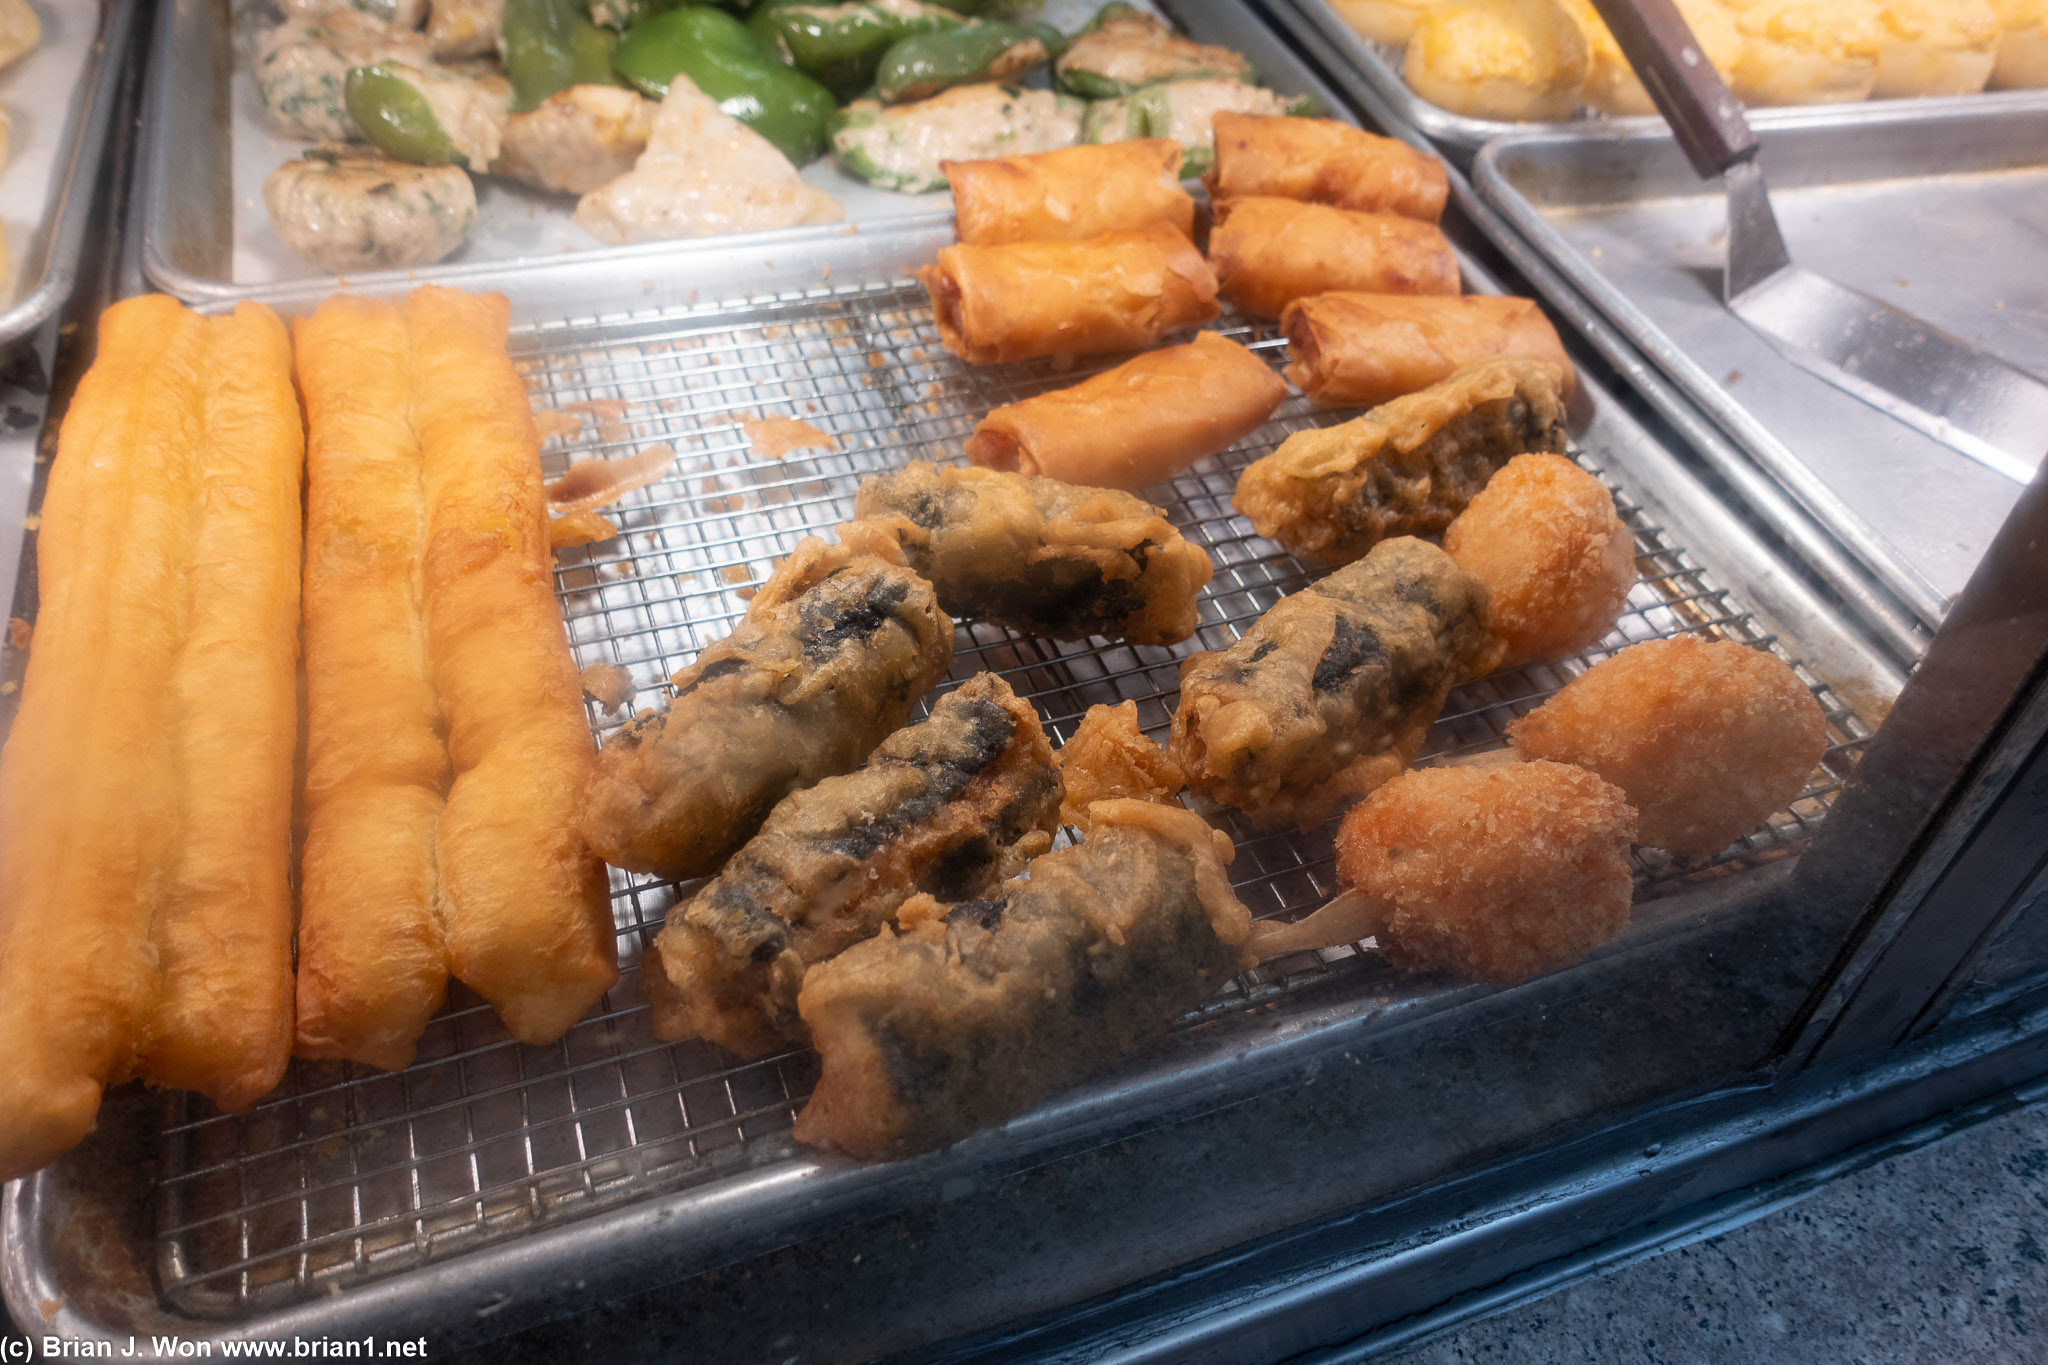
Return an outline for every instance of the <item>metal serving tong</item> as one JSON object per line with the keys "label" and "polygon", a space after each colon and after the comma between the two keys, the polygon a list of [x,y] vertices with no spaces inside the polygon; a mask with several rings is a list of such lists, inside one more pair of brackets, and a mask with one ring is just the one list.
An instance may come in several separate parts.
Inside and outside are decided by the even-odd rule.
{"label": "metal serving tong", "polygon": [[1904,311],[1791,263],[1757,158],[1759,143],[1736,101],[1704,55],[1672,0],[1592,0],[1700,176],[1722,176],[1729,206],[1724,298],[1728,308],[1794,363],[1951,448],[2023,484],[2030,481],[2048,449],[2048,384]]}

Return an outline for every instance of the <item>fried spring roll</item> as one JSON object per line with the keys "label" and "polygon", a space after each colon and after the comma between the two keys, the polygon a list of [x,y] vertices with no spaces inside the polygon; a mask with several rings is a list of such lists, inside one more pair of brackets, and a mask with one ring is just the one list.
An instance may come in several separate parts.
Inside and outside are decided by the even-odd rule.
{"label": "fried spring roll", "polygon": [[309,438],[304,605],[307,685],[306,832],[301,868],[296,1049],[305,1057],[349,1059],[397,1071],[410,1063],[419,1036],[445,996],[449,959],[438,910],[435,838],[450,768],[428,661],[420,588],[425,513],[420,444],[413,429],[406,322],[398,305],[336,294],[295,326],[298,383],[306,403]]}
{"label": "fried spring roll", "polygon": [[1562,370],[1562,394],[1569,398],[1575,377],[1556,330],[1532,300],[1493,296],[1423,297],[1339,292],[1298,299],[1283,310],[1279,319],[1293,358],[1285,373],[1307,396],[1323,404],[1380,404],[1438,383],[1463,366],[1495,356],[1527,355],[1552,363]]}
{"label": "fried spring roll", "polygon": [[1032,708],[995,675],[982,672],[936,703],[929,719],[890,735],[859,770],[793,793],[778,804],[760,830],[695,897],[672,911],[656,945],[685,1015],[680,1037],[701,1036],[748,1058],[808,1038],[797,1012],[798,990],[809,968],[874,935],[914,893],[955,901],[980,896],[1049,848],[1063,792],[1049,743]]}
{"label": "fried spring roll", "polygon": [[644,712],[606,742],[585,795],[583,829],[592,846],[613,865],[678,877],[707,875],[755,833],[776,803],[792,791],[853,768],[906,719],[918,698],[946,675],[953,653],[953,629],[928,582],[911,571],[894,539],[880,529],[856,521],[841,528],[838,545],[808,538],[779,566],[753,599],[739,627],[671,679],[675,691],[666,710]]}
{"label": "fried spring roll", "polygon": [[1192,239],[1195,203],[1179,183],[1181,148],[1173,139],[1147,139],[1108,144],[1080,146],[1029,155],[939,163],[952,189],[960,240],[969,245],[988,246],[1031,241],[1070,241],[1162,223]]}
{"label": "fried spring roll", "polygon": [[419,436],[426,517],[423,581],[428,658],[446,723],[454,777],[435,834],[451,973],[491,1002],[515,1037],[531,1045],[557,1040],[617,979],[616,948],[604,870],[578,833],[579,799],[594,758],[578,680],[555,597],[536,434],[526,392],[505,349],[509,307],[502,295],[471,295],[428,285],[407,296],[404,310],[412,362],[412,420]]}
{"label": "fried spring roll", "polygon": [[1339,565],[1359,558],[1388,536],[1441,533],[1509,459],[1524,452],[1563,452],[1569,435],[1558,369],[1545,361],[1513,356],[1470,364],[1436,385],[1382,405],[1342,425],[1298,432],[1245,470],[1237,482],[1233,502],[1261,535],[1276,539],[1297,557],[1321,565]]}
{"label": "fried spring roll", "polygon": [[1254,196],[1274,196],[1327,204],[1359,211],[1397,214],[1434,223],[1440,219],[1448,196],[1448,179],[1439,159],[1395,139],[1377,136],[1336,120],[1220,112],[1213,121],[1217,164],[1206,181],[1215,200]]}
{"label": "fried spring roll", "polygon": [[1143,348],[1177,330],[1207,322],[1218,315],[1215,278],[1186,235],[1158,222],[1147,228],[1109,232],[1072,242],[1022,242],[996,246],[957,245],[940,250],[937,264],[914,272],[930,294],[941,339],[949,349],[972,365]]}
{"label": "fried spring roll", "polygon": [[1456,295],[1460,287],[1459,266],[1450,244],[1435,224],[1392,214],[1365,213],[1274,197],[1254,197],[1218,203],[1207,257],[1218,278],[1220,296],[1247,315],[1274,319],[1294,300],[1335,290],[1417,295]]}
{"label": "fried spring roll", "polygon": [[1169,750],[1194,790],[1242,810],[1261,828],[1290,823],[1310,830],[1326,819],[1341,800],[1371,791],[1411,764],[1453,684],[1492,669],[1501,648],[1491,637],[1484,586],[1429,543],[1403,536],[1378,545],[1368,557],[1275,604],[1228,650],[1193,655],[1183,664]]}
{"label": "fried spring roll", "polygon": [[898,911],[899,930],[856,945],[808,972],[798,1004],[821,1058],[821,1079],[794,1127],[798,1140],[868,1158],[899,1157],[940,1146],[1018,1114],[1043,1097],[1099,1070],[1203,1001],[1249,964],[1249,914],[1231,891],[1226,868],[1233,852],[1228,839],[1189,811],[1133,799],[1095,803],[1087,842],[1037,858],[1027,879],[1005,883],[994,896],[948,905],[920,896]]}
{"label": "fried spring roll", "polygon": [[1260,426],[1286,396],[1286,384],[1260,359],[1243,346],[1212,332],[1201,332],[1189,344],[1146,353],[1069,388],[1044,393],[992,411],[978,425],[963,449],[976,464],[1092,486],[1136,490],[1160,483],[1204,457],[1225,449]]}
{"label": "fried spring roll", "polygon": [[231,1112],[245,1109],[277,1084],[290,1057],[293,1026],[291,859],[294,766],[298,724],[297,686],[303,437],[286,327],[268,308],[244,303],[231,316],[208,319],[205,456],[198,472],[201,507],[182,590],[187,624],[171,686],[173,760],[180,784],[178,827],[159,894],[155,933],[162,992],[149,1027],[141,1074],[151,1084],[200,1091]]}
{"label": "fried spring roll", "polygon": [[916,460],[897,473],[869,478],[858,489],[856,516],[884,527],[901,545],[913,568],[932,582],[941,607],[955,616],[979,617],[1024,633],[1069,640],[1100,636],[1151,645],[1174,644],[1192,634],[1197,621],[1197,596],[1214,572],[1206,554],[1183,537],[1159,508],[1123,492],[977,468],[939,467]]}

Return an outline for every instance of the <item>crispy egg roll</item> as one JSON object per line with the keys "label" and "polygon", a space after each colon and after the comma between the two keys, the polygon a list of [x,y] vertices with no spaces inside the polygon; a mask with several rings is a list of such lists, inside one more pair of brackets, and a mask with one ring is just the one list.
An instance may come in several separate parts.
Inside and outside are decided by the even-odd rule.
{"label": "crispy egg roll", "polygon": [[1325,204],[1364,212],[1391,213],[1435,223],[1440,219],[1449,193],[1444,165],[1432,154],[1332,119],[1219,112],[1213,121],[1216,167],[1206,181],[1215,200],[1268,195]]}
{"label": "crispy egg roll", "polygon": [[1114,231],[1077,241],[1023,242],[994,246],[955,245],[939,251],[937,264],[914,271],[931,297],[940,338],[949,349],[972,365],[1143,348],[1180,329],[1198,325],[1218,316],[1215,277],[1187,237],[1174,228],[1157,222],[1145,228]]}
{"label": "crispy egg roll", "polygon": [[1036,712],[995,675],[983,672],[940,700],[926,720],[893,733],[855,773],[830,778],[783,798],[754,837],[690,900],[671,911],[656,947],[684,1014],[678,1037],[701,1036],[748,1058],[808,1038],[797,1012],[799,989],[808,969],[878,932],[903,902],[919,892],[950,901],[979,897],[1049,847],[1063,793],[1059,773]]}
{"label": "crispy egg roll", "polygon": [[450,772],[430,670],[421,589],[425,507],[420,444],[411,422],[410,354],[404,313],[397,305],[337,294],[294,325],[298,379],[309,430],[304,605],[307,692],[306,833],[302,855],[296,1050],[305,1057],[349,1059],[396,1071],[410,1063],[419,1036],[445,996],[449,960],[437,899],[435,836]]}
{"label": "crispy egg roll", "polygon": [[1253,197],[1217,203],[1208,256],[1223,299],[1248,315],[1273,319],[1293,300],[1336,290],[1418,295],[1457,295],[1461,284],[1458,263],[1450,243],[1435,224],[1394,214],[1366,213],[1275,197]]}
{"label": "crispy egg roll", "polygon": [[1493,668],[1501,648],[1490,636],[1486,588],[1435,546],[1408,536],[1379,544],[1369,556],[1276,603],[1228,650],[1195,654],[1183,663],[1169,750],[1194,790],[1242,810],[1262,829],[1292,822],[1307,831],[1324,822],[1341,800],[1369,792],[1411,764],[1452,685]]}
{"label": "crispy egg roll", "polygon": [[1296,300],[1282,311],[1279,321],[1293,358],[1285,373],[1307,396],[1323,404],[1379,405],[1440,382],[1461,367],[1495,356],[1531,356],[1557,365],[1562,372],[1562,394],[1569,399],[1575,383],[1574,371],[1554,327],[1533,300],[1492,296],[1437,297],[1335,292]]}
{"label": "crispy egg roll", "polygon": [[1110,144],[1080,146],[1027,155],[940,163],[952,189],[960,241],[980,247],[1030,241],[1071,241],[1163,223],[1189,238],[1193,235],[1194,203],[1179,181],[1181,149],[1173,139],[1144,139]]}
{"label": "crispy egg roll", "polygon": [[1437,534],[1445,530],[1504,464],[1520,453],[1565,451],[1568,431],[1559,370],[1546,361],[1513,356],[1472,363],[1437,384],[1382,405],[1347,423],[1297,432],[1244,471],[1236,485],[1233,502],[1261,535],[1276,539],[1298,558],[1327,567],[1354,561],[1388,536]]}
{"label": "crispy egg roll", "polygon": [[895,540],[880,529],[857,521],[841,527],[839,544],[806,538],[763,584],[737,628],[670,679],[675,690],[665,710],[643,712],[607,740],[585,794],[583,829],[592,846],[613,865],[681,878],[709,874],[750,837],[787,793],[855,768],[884,738],[903,724],[918,698],[945,676],[953,655],[953,627],[928,582],[910,570]]}
{"label": "crispy egg roll", "polygon": [[504,297],[426,286],[404,300],[412,378],[412,419],[420,441],[426,536],[422,564],[428,661],[445,720],[453,777],[435,834],[450,972],[492,1004],[515,1037],[535,1046],[557,1040],[617,979],[616,946],[604,870],[577,830],[581,794],[594,760],[580,686],[553,588],[537,437],[526,391],[505,349],[509,307]]}
{"label": "crispy egg roll", "polygon": [[965,453],[977,464],[1091,486],[1135,490],[1162,482],[1200,459],[1229,447],[1261,425],[1286,396],[1286,385],[1265,362],[1237,343],[1206,330],[1188,344],[1145,353],[1071,387],[1041,394],[991,411],[964,445]]}
{"label": "crispy egg roll", "polygon": [[1192,634],[1197,621],[1197,596],[1214,572],[1207,556],[1168,522],[1162,510],[1127,493],[978,468],[944,467],[914,460],[901,471],[864,480],[856,497],[856,516],[884,527],[898,541],[913,568],[933,583],[941,607],[950,614],[995,621],[1019,632],[1069,640],[1100,636],[1151,645],[1174,644]]}
{"label": "crispy egg roll", "polygon": [[268,308],[245,302],[232,315],[208,319],[204,458],[198,473],[201,508],[183,584],[185,633],[170,684],[174,766],[179,776],[179,824],[159,892],[155,934],[161,989],[140,1068],[149,1084],[197,1090],[232,1112],[245,1109],[277,1084],[290,1057],[293,1030],[291,831],[297,734],[303,434],[286,327]]}
{"label": "crispy egg roll", "polygon": [[798,1005],[821,1059],[821,1078],[794,1128],[798,1140],[868,1158],[893,1158],[935,1148],[1016,1115],[1044,1097],[1101,1069],[1200,1003],[1248,965],[1249,914],[1232,892],[1226,868],[1233,854],[1229,840],[1191,811],[1137,800],[1113,800],[1094,804],[1087,842],[1035,859],[1027,879],[1012,880],[987,897],[947,905],[922,895],[901,907],[898,932],[885,931],[810,969]]}

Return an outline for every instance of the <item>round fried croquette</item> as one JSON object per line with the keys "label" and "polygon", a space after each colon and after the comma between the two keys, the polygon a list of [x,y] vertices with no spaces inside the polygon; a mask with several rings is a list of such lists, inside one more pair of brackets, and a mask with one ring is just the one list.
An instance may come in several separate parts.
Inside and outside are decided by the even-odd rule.
{"label": "round fried croquette", "polygon": [[1634,536],[1620,520],[1606,487],[1567,458],[1549,453],[1518,454],[1496,473],[1446,531],[1442,546],[1459,566],[1484,581],[1490,596],[1492,632],[1507,645],[1507,664],[1566,656],[1596,644],[1615,626],[1636,579]]}
{"label": "round fried croquette", "polygon": [[1578,764],[1620,787],[1639,812],[1638,842],[1688,856],[1716,853],[1797,797],[1826,748],[1826,720],[1813,695],[1786,664],[1764,650],[1689,635],[1637,644],[1592,667],[1534,712],[1510,724],[1509,740],[1522,756]]}
{"label": "round fried croquette", "polygon": [[1391,904],[1378,947],[1396,967],[1444,970],[1491,981],[1510,982],[1577,961],[1625,928],[1633,897],[1627,853],[1635,832],[1635,814],[1620,790],[1581,768],[1542,761],[1410,770],[1382,786],[1346,817],[1336,838],[1339,877],[1348,887]]}

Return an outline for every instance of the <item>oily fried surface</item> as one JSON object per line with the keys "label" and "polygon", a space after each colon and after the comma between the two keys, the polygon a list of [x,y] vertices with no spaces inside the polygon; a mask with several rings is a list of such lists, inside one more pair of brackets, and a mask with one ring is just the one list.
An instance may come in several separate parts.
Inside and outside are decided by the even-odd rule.
{"label": "oily fried surface", "polygon": [[1506,664],[1565,656],[1597,644],[1615,625],[1636,580],[1634,537],[1616,513],[1611,496],[1598,480],[1561,455],[1530,453],[1516,456],[1477,494],[1444,535],[1444,550],[1463,568],[1486,583],[1492,610],[1492,632],[1507,645]]}
{"label": "oily fried surface", "polygon": [[1620,787],[1640,812],[1638,841],[1689,856],[1716,853],[1797,796],[1826,748],[1826,719],[1808,688],[1774,655],[1731,642],[1683,636],[1631,646],[1585,672],[1538,710],[1509,725],[1509,739],[1522,755],[1578,764]]}
{"label": "oily fried surface", "polygon": [[1063,822],[1085,827],[1087,807],[1094,802],[1116,798],[1130,798],[1155,802],[1171,800],[1186,784],[1185,776],[1167,751],[1147,738],[1139,728],[1137,702],[1128,700],[1115,707],[1100,705],[1091,707],[1057,756],[1066,791],[1060,815]]}
{"label": "oily fried surface", "polygon": [[1636,816],[1620,790],[1581,768],[1543,761],[1472,767],[1439,767],[1407,772],[1380,787],[1345,818],[1336,840],[1339,874],[1346,886],[1393,903],[1379,946],[1388,959],[1405,968],[1442,969],[1490,981],[1516,981],[1578,960],[1625,928],[1633,895],[1627,856]]}

